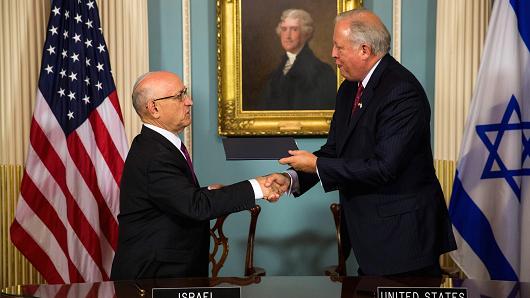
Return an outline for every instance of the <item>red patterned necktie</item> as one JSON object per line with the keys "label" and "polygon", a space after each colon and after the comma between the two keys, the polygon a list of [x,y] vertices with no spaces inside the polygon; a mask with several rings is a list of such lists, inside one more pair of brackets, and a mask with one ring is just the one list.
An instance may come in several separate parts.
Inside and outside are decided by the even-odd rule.
{"label": "red patterned necktie", "polygon": [[361,81],[359,81],[358,84],[358,88],[355,97],[352,109],[352,115],[358,110],[362,107],[361,100],[362,93],[364,88]]}
{"label": "red patterned necktie", "polygon": [[183,142],[181,142],[181,151],[183,152],[187,162],[189,168],[191,172],[195,183],[198,184],[198,181],[194,172],[193,165],[188,151],[187,150],[187,149]]}

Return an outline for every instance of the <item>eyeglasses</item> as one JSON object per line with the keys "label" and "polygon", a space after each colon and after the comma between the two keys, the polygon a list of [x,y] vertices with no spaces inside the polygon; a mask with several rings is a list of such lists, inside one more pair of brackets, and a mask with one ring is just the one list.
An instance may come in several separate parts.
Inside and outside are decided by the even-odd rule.
{"label": "eyeglasses", "polygon": [[181,91],[174,95],[155,99],[152,100],[153,102],[166,99],[174,99],[180,101],[181,101],[185,98],[188,97],[187,87],[184,87]]}

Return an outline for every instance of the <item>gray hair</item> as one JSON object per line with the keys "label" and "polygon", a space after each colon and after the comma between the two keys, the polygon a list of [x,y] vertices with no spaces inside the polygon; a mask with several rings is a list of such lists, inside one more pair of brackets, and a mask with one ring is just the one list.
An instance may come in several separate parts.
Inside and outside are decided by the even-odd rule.
{"label": "gray hair", "polygon": [[368,10],[363,8],[359,8],[344,12],[338,15],[335,20],[336,23],[340,21],[349,19],[350,21],[348,36],[350,40],[353,44],[359,44],[364,43],[370,46],[374,54],[378,55],[381,54],[385,54],[389,52],[391,39],[390,35],[386,27],[378,17],[379,22],[375,23],[369,23],[358,20],[357,16],[364,14],[373,14]]}
{"label": "gray hair", "polygon": [[301,31],[304,36],[307,37],[307,41],[311,39],[313,35],[314,29],[313,24],[313,20],[311,16],[307,11],[300,9],[288,9],[283,11],[281,19],[276,28],[276,32],[279,36],[280,32],[280,27],[282,23],[288,18],[294,19],[298,19],[300,21]]}
{"label": "gray hair", "polygon": [[138,87],[142,82],[143,80],[155,72],[147,72],[138,77],[133,87],[132,98],[132,100],[133,106],[137,114],[142,118],[144,113],[144,109],[142,108],[146,105],[149,93],[149,90],[146,88],[138,88]]}

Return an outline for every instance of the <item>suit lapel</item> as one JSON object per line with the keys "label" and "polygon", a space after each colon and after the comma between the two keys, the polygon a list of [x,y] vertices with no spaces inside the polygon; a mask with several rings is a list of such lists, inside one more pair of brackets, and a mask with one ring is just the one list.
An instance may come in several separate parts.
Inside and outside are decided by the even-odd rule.
{"label": "suit lapel", "polygon": [[[381,61],[372,74],[369,81],[367,85],[364,89],[361,98],[362,108],[356,111],[354,115],[352,115],[350,120],[347,125],[346,132],[344,136],[343,141],[339,144],[338,151],[339,157],[345,148],[345,145],[355,129],[358,123],[360,118],[365,114],[372,104],[376,99],[374,97],[375,89],[379,84],[380,80],[392,57],[387,53],[381,60]],[[354,98],[352,94],[350,101],[348,113],[351,113]],[[357,83],[355,81],[355,86]],[[353,88],[355,91],[357,89]]]}
{"label": "suit lapel", "polygon": [[[174,157],[178,160],[178,162],[182,164],[186,170],[186,175],[191,178],[190,180],[194,181],[192,173],[185,158],[178,148],[172,143],[162,135],[155,131],[145,126],[142,126],[141,134],[160,143],[164,148],[171,152]],[[197,181],[195,184],[199,186]]]}
{"label": "suit lapel", "polygon": [[335,123],[336,139],[338,151],[345,145],[346,141],[346,137],[349,131],[349,119],[352,109],[353,105],[353,101],[355,94],[356,90],[354,86],[355,82],[344,81],[341,86],[338,97],[339,97],[335,111]]}

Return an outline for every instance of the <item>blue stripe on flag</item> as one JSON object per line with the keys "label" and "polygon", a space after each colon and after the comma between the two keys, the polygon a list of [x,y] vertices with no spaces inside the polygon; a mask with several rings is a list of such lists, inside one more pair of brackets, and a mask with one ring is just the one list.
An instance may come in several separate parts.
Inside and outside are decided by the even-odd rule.
{"label": "blue stripe on flag", "polygon": [[521,37],[525,44],[528,50],[530,51],[530,0],[510,0],[510,3],[514,10],[517,17],[518,27]]}
{"label": "blue stripe on flag", "polygon": [[517,275],[497,244],[490,224],[485,216],[464,189],[461,182],[457,171],[455,178],[449,209],[449,213],[453,224],[468,244],[485,265],[490,275],[491,279],[500,280],[509,280],[518,281]]}

